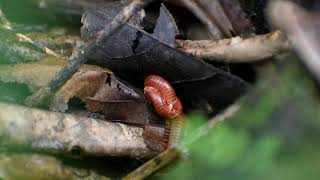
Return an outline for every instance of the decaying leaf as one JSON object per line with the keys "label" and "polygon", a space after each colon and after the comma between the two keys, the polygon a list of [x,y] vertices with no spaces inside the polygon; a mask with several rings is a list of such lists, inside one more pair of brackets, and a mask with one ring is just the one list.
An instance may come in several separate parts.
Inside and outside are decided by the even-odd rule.
{"label": "decaying leaf", "polygon": [[[105,114],[108,120],[124,122],[143,125],[150,124],[163,125],[163,121],[152,109],[145,99],[141,90],[137,89],[118,79],[107,69],[90,65],[83,65],[76,74],[73,75],[71,79],[67,81],[65,85],[56,93],[52,101],[50,109],[63,112],[67,110],[69,100],[75,97],[78,98],[87,104],[86,108],[93,112],[100,112]],[[65,63],[65,60],[58,60],[49,56],[49,58],[38,63],[30,64],[22,64],[11,66],[4,66],[0,67],[0,80],[3,82],[11,82],[21,84],[26,84],[30,89],[33,92],[37,90],[44,85],[62,68]]]}
{"label": "decaying leaf", "polygon": [[86,108],[93,112],[100,112],[105,114],[107,119],[110,120],[144,125],[142,124],[163,124],[163,120],[154,112],[147,102],[141,90],[137,89],[118,79],[109,71],[97,71],[85,69],[80,69],[55,95],[50,108],[57,111],[64,111],[68,109],[68,103],[71,98],[75,97],[79,98],[86,103]]}
{"label": "decaying leaf", "polygon": [[107,74],[112,73],[109,71],[95,71],[87,69],[79,69],[79,70],[56,94],[53,100],[53,102],[50,109],[63,112],[67,110],[68,108],[68,103],[71,98],[76,97],[77,97],[83,100],[88,97],[94,96],[101,87],[105,84],[106,84],[107,78]]}

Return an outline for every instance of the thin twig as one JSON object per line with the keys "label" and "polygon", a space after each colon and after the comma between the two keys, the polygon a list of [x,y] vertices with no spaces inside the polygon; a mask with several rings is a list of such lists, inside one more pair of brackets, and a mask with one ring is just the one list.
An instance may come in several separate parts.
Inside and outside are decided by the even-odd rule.
{"label": "thin twig", "polygon": [[197,17],[198,17],[200,21],[206,25],[209,31],[212,36],[213,39],[217,40],[222,38],[222,34],[217,25],[213,23],[213,22],[204,11],[195,1],[191,0],[178,0],[180,1]]}
{"label": "thin twig", "polygon": [[226,13],[221,4],[220,0],[196,0],[200,7],[201,7],[206,11],[207,15],[216,25],[220,30],[224,36],[225,37],[232,37],[232,36],[231,32],[235,32],[229,18],[228,17]]}
{"label": "thin twig", "polygon": [[123,25],[130,20],[131,16],[132,17],[140,11],[143,7],[152,2],[156,0],[133,0],[129,5],[122,9],[119,13],[110,23],[97,33],[97,44],[99,44],[106,40],[108,38]]}
{"label": "thin twig", "polygon": [[50,55],[54,56],[58,58],[64,58],[64,57],[56,53],[52,50],[47,47],[40,44],[34,41],[29,37],[28,36],[21,33],[16,33],[16,36],[21,40],[23,40],[35,46],[35,47],[40,49],[47,54]]}
{"label": "thin twig", "polygon": [[169,149],[163,152],[154,158],[148,161],[141,166],[136,169],[124,177],[123,180],[141,180],[146,178],[154,173],[160,169],[166,166],[179,158],[182,153],[181,151],[175,148],[171,148],[173,149]]}
{"label": "thin twig", "polygon": [[114,33],[121,27],[134,15],[138,12],[147,4],[154,0],[135,0],[126,7],[109,23],[101,30],[96,35],[97,39],[93,40],[88,43],[84,44],[80,43],[78,45],[75,49],[73,55],[69,58],[67,66],[60,70],[57,74],[47,85],[43,87],[37,92],[26,99],[26,104],[30,106],[35,106],[43,104],[51,96],[79,69],[80,65],[85,63],[87,60],[86,55],[91,49],[95,47],[96,44],[102,43],[109,37]]}
{"label": "thin twig", "polygon": [[252,38],[244,39],[240,37],[236,37],[222,40],[218,41],[202,40],[197,41],[183,40],[177,40],[176,42],[180,49],[184,51],[192,54],[200,58],[210,61],[215,61],[229,63],[245,63],[258,61],[267,59],[286,51],[290,50],[290,44],[287,39],[285,35],[279,31],[275,31],[264,35],[258,35]]}
{"label": "thin twig", "polygon": [[232,105],[225,110],[221,113],[217,115],[213,118],[207,123],[203,126],[200,127],[194,131],[190,137],[192,137],[192,139],[188,139],[188,141],[186,142],[184,142],[183,146],[186,147],[190,146],[193,143],[197,141],[204,136],[212,129],[222,122],[229,119],[230,118],[236,113],[240,110],[241,105],[239,103],[235,103],[237,104]]}
{"label": "thin twig", "polygon": [[36,92],[27,98],[25,104],[31,106],[36,106],[43,105],[43,103],[47,103],[45,101],[49,99],[69,78],[79,69],[79,67],[87,61],[84,50],[85,48],[84,44],[80,42],[78,42],[77,46],[76,46],[74,51],[68,61],[67,65],[62,68],[57,74],[56,76],[51,79],[48,83],[48,84],[41,88]]}

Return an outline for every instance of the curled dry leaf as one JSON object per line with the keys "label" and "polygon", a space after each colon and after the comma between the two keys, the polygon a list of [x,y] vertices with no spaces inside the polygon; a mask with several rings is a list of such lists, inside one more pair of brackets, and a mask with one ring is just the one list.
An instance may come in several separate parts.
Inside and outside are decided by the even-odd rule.
{"label": "curled dry leaf", "polygon": [[[164,149],[158,148],[154,148],[161,144],[162,140],[157,141],[158,137],[163,137],[162,132],[164,128],[164,122],[149,106],[144,98],[142,92],[120,81],[107,69],[89,65],[83,65],[80,69],[55,95],[51,107],[54,110],[58,110],[63,111],[67,109],[69,100],[74,97],[80,98],[84,102],[87,104],[87,108],[93,112],[101,112],[105,114],[103,118],[108,120],[121,122],[148,129],[155,126],[157,130],[156,132],[149,131],[144,134],[152,134],[144,137],[148,147],[156,151],[161,151]],[[25,84],[33,91],[35,91],[45,84],[62,68],[66,61],[49,58],[47,60],[43,60],[39,63],[31,64],[21,64],[13,66],[2,66],[0,69],[0,78],[2,82],[13,82],[21,84]]]}
{"label": "curled dry leaf", "polygon": [[51,105],[51,109],[56,111],[60,111],[64,112],[68,109],[67,104],[71,98],[76,97],[83,99],[95,95],[102,85],[106,83],[107,79],[107,77],[106,73],[112,73],[109,71],[110,72],[98,71],[94,71],[87,69],[79,69],[79,71],[69,80],[66,83],[56,94]]}
{"label": "curled dry leaf", "polygon": [[149,149],[146,144],[143,137],[143,128],[129,126],[118,123],[112,123],[97,119],[74,115],[69,114],[52,112],[0,103],[0,122],[1,142],[9,146],[25,147],[41,151],[55,153],[72,153],[77,152],[83,155],[100,156],[125,156],[137,158],[149,157],[155,155],[155,152]]}
{"label": "curled dry leaf", "polygon": [[[150,124],[163,125],[163,122],[158,115],[154,112],[145,99],[141,91],[116,78],[108,69],[90,65],[83,65],[75,75],[69,80],[66,83],[54,96],[51,105],[51,109],[57,111],[66,111],[68,108],[68,104],[69,100],[75,97],[80,99],[87,104],[86,108],[93,112],[101,112],[105,114],[107,119],[110,120],[130,123],[143,125]],[[50,57],[38,63],[30,64],[20,64],[12,66],[4,66],[0,67],[0,81],[5,82],[11,82],[21,84],[26,84],[30,89],[33,92],[46,84],[64,65],[65,61],[57,59],[53,57]]]}
{"label": "curled dry leaf", "polygon": [[55,95],[50,108],[57,111],[63,111],[67,110],[69,100],[74,97],[80,98],[86,105],[87,109],[93,112],[101,112],[105,114],[107,119],[110,120],[144,125],[142,124],[163,124],[159,117],[154,113],[145,99],[141,90],[137,89],[118,79],[109,71],[97,71],[86,69],[80,69]]}

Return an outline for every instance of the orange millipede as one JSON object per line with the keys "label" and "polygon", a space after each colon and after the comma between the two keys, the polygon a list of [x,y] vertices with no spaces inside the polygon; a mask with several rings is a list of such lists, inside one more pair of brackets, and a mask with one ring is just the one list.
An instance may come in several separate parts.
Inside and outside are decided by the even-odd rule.
{"label": "orange millipede", "polygon": [[168,81],[161,77],[156,75],[150,75],[145,79],[144,84],[144,94],[146,98],[154,107],[156,112],[161,116],[169,119],[169,125],[166,129],[166,133],[165,137],[163,141],[167,148],[170,148],[177,144],[181,133],[182,127],[185,121],[182,115],[182,104],[180,100],[177,96],[173,88]]}
{"label": "orange millipede", "polygon": [[150,75],[145,79],[144,84],[144,93],[146,97],[151,103],[154,107],[157,113],[162,116],[166,118],[172,118],[181,114],[182,112],[182,105],[180,100],[176,95],[174,90],[170,83],[161,77],[156,75]]}

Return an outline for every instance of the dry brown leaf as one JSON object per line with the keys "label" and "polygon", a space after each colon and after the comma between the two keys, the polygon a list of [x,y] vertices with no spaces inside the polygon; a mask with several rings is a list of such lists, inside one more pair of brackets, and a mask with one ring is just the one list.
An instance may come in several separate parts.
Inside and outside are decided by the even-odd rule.
{"label": "dry brown leaf", "polygon": [[73,75],[71,79],[67,81],[65,85],[58,91],[53,99],[50,109],[57,111],[61,111],[63,112],[67,110],[68,108],[68,103],[71,98],[76,97],[77,97],[83,100],[88,97],[94,96],[101,88],[106,82],[107,78],[106,74],[110,74],[110,72],[97,71],[93,71],[88,69],[79,69],[78,72]]}
{"label": "dry brown leaf", "polygon": [[[93,112],[100,112],[105,113],[108,120],[118,121],[143,125],[146,124],[163,124],[158,115],[156,115],[147,103],[141,91],[132,87],[117,79],[108,69],[89,65],[83,65],[76,74],[73,75],[71,79],[67,81],[65,85],[57,92],[52,101],[51,105],[51,109],[57,111],[66,111],[68,108],[68,103],[71,98],[76,97],[87,103],[87,108]],[[44,85],[62,68],[65,63],[65,61],[50,57],[38,63],[30,64],[21,64],[13,66],[6,66],[0,67],[0,80],[4,82],[13,82],[25,84],[33,91],[35,91]]]}
{"label": "dry brown leaf", "polygon": [[158,115],[152,111],[144,97],[144,96],[141,90],[134,88],[118,79],[111,73],[103,70],[99,71],[84,69],[80,69],[54,96],[50,109],[57,111],[66,111],[68,108],[68,103],[71,98],[76,97],[86,103],[86,108],[93,112],[100,112],[105,114],[108,120],[118,121],[137,124],[163,124]]}

